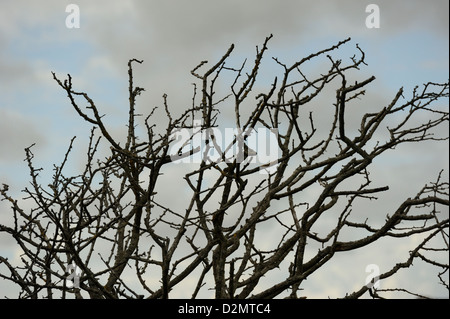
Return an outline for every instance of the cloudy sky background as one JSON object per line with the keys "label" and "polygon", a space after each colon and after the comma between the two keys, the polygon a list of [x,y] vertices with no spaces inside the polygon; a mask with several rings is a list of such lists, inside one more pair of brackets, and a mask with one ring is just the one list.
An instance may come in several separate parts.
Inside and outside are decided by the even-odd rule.
{"label": "cloudy sky background", "polygon": [[[0,183],[10,184],[10,194],[20,197],[20,191],[27,185],[29,175],[24,158],[24,148],[36,142],[33,149],[36,165],[45,168],[43,179],[51,177],[52,163],[60,163],[72,137],[77,135],[74,167],[81,167],[90,127],[76,115],[63,91],[52,78],[51,70],[63,80],[68,72],[72,75],[75,90],[86,91],[105,115],[107,122],[116,136],[124,132],[127,119],[127,63],[130,58],[144,59],[144,64],[135,67],[135,84],[147,89],[138,101],[138,109],[146,115],[154,106],[162,105],[162,94],[167,93],[171,109],[182,110],[191,105],[193,77],[189,73],[200,61],[205,60],[215,63],[234,42],[235,48],[232,59],[238,67],[245,57],[253,63],[256,45],[261,45],[267,35],[273,34],[266,57],[268,74],[262,76],[262,87],[271,83],[270,72],[282,72],[270,58],[274,56],[289,64],[309,54],[328,47],[350,36],[353,40],[337,53],[346,59],[356,53],[356,42],[365,52],[368,65],[361,70],[361,80],[375,74],[377,79],[369,85],[367,104],[387,105],[402,85],[407,98],[415,86],[429,81],[445,82],[449,79],[448,1],[321,1],[257,1],[253,0],[237,1],[138,1],[75,1],[47,0],[43,1],[1,0],[0,5]],[[405,146],[385,158],[376,170],[382,186],[389,185],[393,191],[377,209],[383,217],[402,200],[416,194],[425,183],[435,180],[440,169],[448,167],[448,143],[435,144],[427,143],[420,149],[413,145]],[[374,263],[387,270],[398,252],[412,243],[402,243],[397,246],[362,253],[360,264],[349,272],[343,269],[355,264],[355,260],[342,260],[330,265],[328,274],[308,280],[306,294],[315,297],[341,297],[344,292],[364,284],[366,265]],[[435,297],[448,296],[428,273],[428,268],[419,265],[415,272],[400,272],[398,278],[389,282],[389,286],[404,285],[414,288],[411,282],[420,282],[423,293]],[[378,29],[366,29],[366,6],[372,2],[379,5],[382,26]],[[79,6],[81,13],[81,28],[67,29],[65,7],[72,2]],[[17,252],[10,240],[0,236],[0,254],[12,256]],[[8,204],[0,202],[0,223],[7,223]],[[0,280],[0,296],[8,295],[10,287]],[[448,171],[443,174],[448,181]]]}

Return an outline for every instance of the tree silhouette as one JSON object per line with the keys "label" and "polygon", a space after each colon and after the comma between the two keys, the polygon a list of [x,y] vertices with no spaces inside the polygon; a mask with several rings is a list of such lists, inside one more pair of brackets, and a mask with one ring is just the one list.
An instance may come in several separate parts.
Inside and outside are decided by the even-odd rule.
{"label": "tree silhouette", "polygon": [[[22,252],[18,266],[0,255],[0,277],[20,286],[20,298],[169,298],[172,292],[181,289],[194,299],[203,290],[213,289],[216,298],[301,298],[303,282],[340,254],[363,248],[383,238],[389,238],[394,246],[397,238],[414,237],[420,238],[406,260],[400,260],[393,268],[379,274],[380,282],[419,259],[438,268],[437,281],[448,287],[448,227],[449,184],[440,175],[392,210],[380,213],[387,217],[382,225],[358,219],[358,211],[378,198],[376,194],[390,190],[387,184],[373,187],[369,169],[377,158],[401,144],[446,141],[448,137],[434,134],[449,120],[448,108],[444,110],[435,102],[448,96],[448,83],[427,83],[413,90],[411,98],[405,99],[402,87],[387,105],[363,115],[356,122],[351,110],[365,93],[365,89],[376,77],[353,80],[365,61],[365,52],[356,44],[356,54],[345,62],[332,57],[350,38],[288,65],[276,58],[272,59],[282,71],[281,76],[275,77],[264,92],[258,92],[255,85],[271,35],[257,49],[254,64],[247,70],[247,61],[237,68],[228,64],[233,44],[219,61],[203,73],[199,71],[208,63],[204,60],[190,72],[195,79],[192,104],[176,116],[169,108],[168,98],[164,94],[161,108],[152,110],[145,118],[136,113],[136,99],[145,90],[133,84],[133,65],[144,62],[136,59],[128,61],[129,110],[127,136],[121,141],[112,137],[99,108],[87,93],[75,91],[71,75],[61,81],[54,72],[52,77],[67,94],[71,104],[80,117],[92,125],[85,168],[76,176],[66,176],[64,172],[75,139],[72,140],[61,164],[55,167],[51,183],[46,187],[39,183],[41,171],[33,162],[32,146],[25,148],[32,186],[23,189],[34,208],[24,209],[19,201],[11,197],[5,184],[0,190],[2,199],[11,202],[11,225],[0,225],[0,231],[13,237]],[[350,298],[365,296],[381,297],[389,290],[404,291],[417,296],[421,294],[398,287],[383,290],[362,283],[360,287],[344,296]],[[172,183],[185,183],[184,195],[173,194],[171,187],[164,179],[167,170],[182,167],[189,170]],[[310,77],[304,67],[318,58],[327,66],[325,72]],[[327,105],[313,104],[327,87],[333,88],[337,96]],[[217,98],[221,79],[231,75],[233,79],[226,94]],[[164,193],[185,204],[183,209],[174,208],[160,200]],[[101,141],[111,148],[108,154],[98,154]],[[165,112],[165,123],[155,116],[157,111]],[[271,139],[269,158],[264,138]],[[330,216],[333,220],[333,227],[322,227],[325,220],[329,226]],[[234,134],[224,134],[224,129],[231,126]],[[265,233],[269,231],[278,237],[268,239]],[[146,134],[139,136],[137,127],[144,128]],[[262,285],[269,277],[273,285]]]}

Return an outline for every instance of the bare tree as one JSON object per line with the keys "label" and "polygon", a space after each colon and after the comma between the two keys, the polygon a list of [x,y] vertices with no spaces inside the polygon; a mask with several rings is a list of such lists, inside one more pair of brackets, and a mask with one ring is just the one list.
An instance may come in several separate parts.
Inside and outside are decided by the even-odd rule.
{"label": "bare tree", "polygon": [[[388,185],[371,186],[370,167],[378,157],[404,143],[422,143],[426,141],[447,141],[449,137],[434,135],[449,119],[448,109],[441,109],[435,102],[448,96],[449,83],[428,83],[414,89],[410,98],[406,99],[401,88],[387,106],[361,116],[357,124],[347,109],[360,102],[366,88],[376,77],[354,81],[354,75],[365,63],[365,52],[356,44],[356,54],[345,62],[332,57],[350,38],[306,57],[289,66],[274,57],[273,62],[282,69],[282,76],[275,78],[264,93],[255,93],[257,79],[271,36],[258,48],[253,65],[247,69],[247,61],[237,68],[227,64],[234,47],[230,47],[220,60],[205,72],[200,72],[207,62],[203,61],[190,72],[195,78],[192,105],[176,115],[170,110],[167,96],[163,95],[163,107],[154,109],[143,119],[136,112],[136,99],[145,90],[133,84],[133,64],[144,62],[133,58],[128,63],[129,99],[128,131],[125,139],[120,141],[112,137],[99,108],[87,93],[75,91],[71,75],[61,81],[53,72],[53,78],[66,93],[72,106],[81,118],[93,125],[84,171],[75,176],[65,176],[64,170],[73,146],[73,138],[61,164],[54,167],[52,182],[46,187],[40,184],[39,176],[42,172],[33,162],[32,146],[25,148],[32,186],[23,189],[34,208],[25,211],[18,200],[8,195],[8,186],[4,184],[0,190],[2,199],[11,202],[11,226],[0,225],[0,231],[13,237],[22,251],[21,264],[16,265],[0,255],[0,277],[20,286],[19,298],[124,298],[169,298],[172,291],[192,289],[188,294],[194,298],[203,290],[213,289],[217,298],[300,298],[303,282],[327,263],[332,263],[335,255],[363,248],[385,237],[394,240],[419,235],[420,241],[405,260],[401,260],[391,269],[378,275],[381,281],[420,259],[438,268],[437,280],[448,288],[448,229],[449,184],[441,174],[390,211],[381,213],[387,218],[382,226],[359,220],[356,205],[377,199],[377,194],[389,190]],[[162,201],[162,195],[172,190],[164,182],[165,167],[180,167],[182,161],[189,170],[175,183],[184,183],[190,197],[176,199],[185,203],[183,209],[175,209]],[[276,159],[260,160],[261,149],[250,144],[251,134],[258,129],[272,132],[276,146]],[[364,296],[382,297],[385,291],[361,283],[360,289],[349,291],[346,297],[355,298]],[[235,130],[230,143],[224,146],[218,134],[223,131],[226,116],[233,119]],[[312,78],[305,70],[305,65],[321,58],[327,67],[326,71]],[[327,86],[335,90],[335,100],[326,105],[314,105]],[[218,97],[222,78],[230,78],[231,73],[232,79],[228,92]],[[268,288],[260,284],[271,277],[274,269],[279,269],[275,283]],[[110,154],[98,155],[101,141],[110,147]],[[321,228],[321,222],[333,215],[333,228]],[[264,241],[264,232],[269,229],[279,237]],[[158,111],[165,112],[166,124],[155,118]],[[301,195],[313,188],[317,192],[314,197]],[[137,126],[145,128],[146,136],[138,136]],[[178,138],[185,132],[191,132],[187,139]],[[200,135],[201,145],[195,145],[196,137]]]}

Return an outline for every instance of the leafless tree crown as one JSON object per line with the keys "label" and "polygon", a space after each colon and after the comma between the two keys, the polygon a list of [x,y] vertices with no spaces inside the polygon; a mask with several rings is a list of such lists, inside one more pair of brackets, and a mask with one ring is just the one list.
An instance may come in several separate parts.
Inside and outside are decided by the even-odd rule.
{"label": "leafless tree crown", "polygon": [[[19,265],[0,255],[0,277],[18,285],[20,298],[169,298],[176,290],[194,298],[211,289],[217,298],[247,298],[302,297],[303,282],[339,254],[366,247],[382,238],[398,239],[404,237],[419,236],[420,240],[407,259],[399,262],[379,275],[381,282],[419,259],[438,268],[436,280],[448,288],[448,204],[449,186],[441,174],[389,212],[379,212],[387,217],[382,225],[359,219],[355,204],[372,205],[379,193],[388,191],[388,185],[373,186],[369,169],[378,157],[402,144],[447,141],[448,136],[436,136],[437,129],[448,124],[448,108],[442,109],[436,101],[448,97],[449,83],[427,83],[414,89],[409,99],[401,88],[385,106],[360,116],[358,123],[349,114],[363,99],[365,89],[376,77],[370,77],[355,81],[354,77],[365,63],[365,52],[356,44],[355,55],[346,61],[333,58],[333,53],[349,43],[350,38],[289,65],[274,57],[272,62],[282,71],[263,92],[258,92],[257,78],[271,35],[257,50],[253,64],[248,68],[248,61],[237,67],[229,65],[233,44],[218,62],[205,71],[207,62],[203,61],[191,71],[194,78],[192,105],[176,116],[170,109],[167,95],[163,95],[162,106],[141,117],[136,111],[136,99],[144,90],[133,83],[133,66],[144,62],[133,58],[128,62],[129,112],[126,138],[121,141],[113,137],[99,108],[87,93],[75,91],[72,77],[62,80],[53,72],[53,78],[66,93],[71,104],[80,117],[93,125],[84,170],[76,176],[66,176],[64,170],[74,143],[72,139],[62,163],[54,167],[52,182],[47,186],[40,184],[41,170],[34,165],[32,146],[25,149],[32,185],[23,189],[34,208],[24,209],[21,202],[8,194],[8,184],[0,188],[2,200],[11,202],[11,225],[0,225],[0,232],[11,235],[21,250]],[[247,152],[243,160],[211,160],[203,155],[200,161],[183,166],[190,169],[173,183],[184,183],[184,195],[174,194],[164,177],[182,164],[175,163],[172,150],[174,133],[181,130],[192,130],[199,119],[203,130],[224,128],[224,114],[231,114],[233,126],[242,132],[259,128],[275,131],[278,153],[276,162],[263,163],[251,162]],[[215,134],[207,134],[202,148],[187,145],[175,151],[180,160],[207,153],[219,142]],[[363,282],[357,290],[348,292],[347,297],[354,298],[370,294],[379,298],[386,290],[371,289]],[[313,76],[304,71],[307,65],[319,58],[328,66],[325,72]],[[315,103],[329,87],[335,89],[335,98],[326,105]],[[69,264],[78,270],[78,286],[68,284]],[[219,96],[221,78],[234,77],[226,94]],[[181,210],[164,201],[168,196],[184,204]],[[101,141],[110,147],[109,154],[100,156],[99,147]],[[155,118],[158,111],[166,113],[166,124]],[[145,129],[146,135],[138,136],[137,125]],[[328,225],[332,216],[332,228],[320,227],[325,220]],[[260,174],[264,168],[273,168],[265,174]]]}

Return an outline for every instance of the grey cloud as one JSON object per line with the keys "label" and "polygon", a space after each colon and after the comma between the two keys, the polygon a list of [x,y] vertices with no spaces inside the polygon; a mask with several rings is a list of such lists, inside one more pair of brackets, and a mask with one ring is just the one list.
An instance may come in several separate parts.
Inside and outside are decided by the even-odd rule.
{"label": "grey cloud", "polygon": [[[194,80],[188,72],[201,61],[207,59],[212,63],[220,58],[232,42],[236,47],[233,56],[247,58],[252,61],[256,44],[260,45],[266,36],[273,32],[274,36],[270,44],[271,50],[289,52],[303,44],[307,46],[317,39],[333,36],[337,41],[354,34],[362,37],[370,36],[364,22],[367,15],[364,8],[371,2],[346,0],[342,1],[204,1],[196,0],[187,2],[171,1],[137,1],[125,3],[110,1],[94,5],[90,2],[79,1],[83,23],[80,30],[91,43],[106,53],[111,65],[126,73],[126,62],[131,58],[144,59],[144,65],[138,66],[149,91],[157,97],[167,92],[176,105],[191,94],[190,83]],[[420,30],[429,31],[442,36],[444,42],[448,31],[442,27],[448,24],[447,1],[434,1],[432,5],[423,1],[411,1],[406,5],[404,1],[377,1],[381,11],[382,27],[378,33],[385,41],[393,34],[413,32]],[[178,99],[179,93],[174,87],[183,87],[186,91],[182,98]],[[330,43],[323,41],[322,48]]]}
{"label": "grey cloud", "polygon": [[38,126],[39,124],[34,119],[25,117],[23,114],[7,109],[0,108],[0,143],[1,147],[0,162],[4,164],[7,161],[11,161],[24,158],[24,148],[38,141],[41,146],[46,145],[46,140]]}

